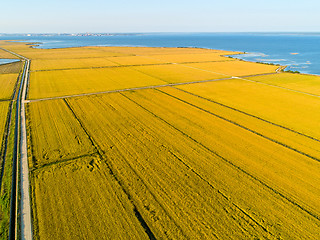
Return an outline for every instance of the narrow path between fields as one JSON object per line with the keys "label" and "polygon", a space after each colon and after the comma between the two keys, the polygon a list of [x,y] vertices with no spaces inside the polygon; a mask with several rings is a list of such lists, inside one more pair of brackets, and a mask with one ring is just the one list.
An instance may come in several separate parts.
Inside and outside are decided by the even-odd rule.
{"label": "narrow path between fields", "polygon": [[32,228],[31,207],[30,190],[29,171],[27,151],[27,137],[26,124],[25,101],[26,97],[29,74],[30,61],[26,60],[27,67],[24,82],[23,90],[22,94],[21,111],[21,132],[20,159],[21,169],[20,173],[21,183],[21,197],[20,204],[21,224],[20,228],[21,232],[21,240],[32,240]]}

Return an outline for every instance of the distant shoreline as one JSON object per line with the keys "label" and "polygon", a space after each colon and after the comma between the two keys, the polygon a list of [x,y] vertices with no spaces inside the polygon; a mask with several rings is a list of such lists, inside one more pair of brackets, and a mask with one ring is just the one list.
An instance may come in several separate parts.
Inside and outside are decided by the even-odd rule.
{"label": "distant shoreline", "polygon": [[[214,48],[204,47],[182,46],[178,46],[180,47],[154,47],[157,48],[194,48],[201,49],[218,50],[234,52],[234,54],[223,55],[221,56],[230,57],[243,61],[263,64],[270,65],[275,65],[281,67],[281,72],[289,72],[294,74],[298,74],[316,76],[320,76],[320,74],[305,73],[301,72],[300,71],[296,73],[293,71],[286,71],[284,70],[288,68],[288,65],[284,65],[277,63],[269,63],[261,61],[257,61],[245,59],[238,57],[233,56],[236,55],[250,54],[249,52],[241,51],[233,51],[225,49]],[[47,48],[43,48],[40,46],[46,43],[44,42],[39,41],[19,40],[15,40],[11,39],[13,40],[8,40],[6,41],[24,42],[32,48],[41,49],[65,49],[72,48],[93,47],[139,47],[154,48],[149,46],[135,45],[137,46],[129,45],[97,45],[75,46],[66,46]],[[293,53],[295,54],[289,53],[292,55],[298,55],[298,53]]]}

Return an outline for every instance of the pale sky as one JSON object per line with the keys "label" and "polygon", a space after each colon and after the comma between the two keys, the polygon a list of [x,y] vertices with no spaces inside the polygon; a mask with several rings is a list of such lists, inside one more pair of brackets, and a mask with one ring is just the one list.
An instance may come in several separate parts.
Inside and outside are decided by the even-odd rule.
{"label": "pale sky", "polygon": [[0,17],[0,33],[49,33],[66,32],[70,33],[77,32],[246,32],[254,31],[258,32],[271,31],[316,31],[320,32],[320,0],[314,0],[276,0],[196,0],[192,1],[186,0],[159,0],[155,1],[149,0],[114,0],[110,1],[96,0],[17,0],[13,1],[3,1],[0,5],[1,12]]}

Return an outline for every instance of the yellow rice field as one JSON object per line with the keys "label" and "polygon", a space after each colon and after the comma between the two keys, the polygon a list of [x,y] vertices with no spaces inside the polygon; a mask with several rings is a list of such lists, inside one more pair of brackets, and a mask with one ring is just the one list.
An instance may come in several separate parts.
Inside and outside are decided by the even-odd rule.
{"label": "yellow rice field", "polygon": [[219,52],[215,53],[211,53],[193,54],[173,54],[161,55],[151,56],[155,59],[157,59],[170,62],[178,63],[197,62],[210,62],[229,61],[233,61],[236,59],[220,56],[224,53],[220,53]]}
{"label": "yellow rice field", "polygon": [[31,46],[27,46],[23,44],[19,45],[13,44],[15,45],[4,46],[8,49],[18,53],[32,60],[39,59],[64,59],[87,58],[109,57],[118,56],[126,56],[131,54],[120,53],[113,51],[104,51],[99,47],[88,47],[78,48],[56,49],[42,49],[32,48]]}
{"label": "yellow rice field", "polygon": [[320,95],[320,78],[319,76],[309,75],[298,74],[286,73],[283,73],[275,75],[270,75],[255,77],[247,78],[251,80],[268,84],[282,87],[290,89],[297,91],[301,91],[307,93],[318,95]]}
{"label": "yellow rice field", "polygon": [[161,55],[168,54],[188,54],[215,53],[219,53],[222,55],[230,53],[231,54],[235,54],[235,52],[216,50],[197,48],[172,48],[160,47],[156,48],[144,47],[102,47],[101,50],[108,51],[112,51],[120,53],[127,54],[143,56]]}
{"label": "yellow rice field", "polygon": [[275,87],[242,80],[227,80],[218,82],[179,86],[179,88],[222,103],[244,111],[251,114],[262,117],[262,118],[316,138],[320,140],[320,103],[319,98],[295,92],[289,91]]}
{"label": "yellow rice field", "polygon": [[34,202],[34,214],[36,217],[34,228],[34,239],[104,239],[108,238],[119,239],[149,239],[143,228],[136,217],[134,210],[130,201],[114,178],[108,173],[108,169],[104,163],[96,157],[79,158],[75,161],[64,164],[59,164],[37,171],[32,174],[32,178]]}
{"label": "yellow rice field", "polygon": [[268,65],[249,62],[241,61],[227,61],[223,62],[202,63],[198,63],[186,64],[186,66],[211,72],[217,73],[234,76],[238,76],[251,75],[269,73],[275,72],[275,71],[278,67],[279,66]]}
{"label": "yellow rice field", "polygon": [[[316,186],[320,180],[320,176],[316,177],[320,171],[320,165],[317,161],[277,144],[270,140],[262,137],[236,125],[229,122],[214,115],[208,116],[208,112],[204,112],[200,109],[187,104],[176,99],[173,99],[161,93],[156,93],[155,90],[142,91],[138,94],[130,94],[132,99],[148,109],[152,109],[155,114],[186,134],[193,137],[197,142],[201,143],[235,164],[246,170],[258,178],[264,178],[269,185],[281,192],[289,191],[285,195],[296,193],[295,199],[302,203],[318,212],[320,205],[318,206],[317,196],[320,192],[320,189],[315,190]],[[179,113],[170,109],[179,109]],[[134,96],[142,94],[141,98]],[[304,176],[304,181],[301,181],[301,176]],[[214,107],[210,112],[215,113]],[[282,172],[281,177],[276,173]],[[296,173],[296,169],[299,169],[299,174]],[[314,143],[319,147],[319,142]],[[285,187],[280,186],[280,181]],[[312,172],[315,174],[311,178]],[[215,141],[219,138],[219,142]],[[257,170],[258,174],[254,174]]]}
{"label": "yellow rice field", "polygon": [[99,67],[119,66],[119,64],[113,62],[101,57],[102,58],[90,58],[68,59],[43,59],[33,60],[31,63],[31,71],[46,70],[70,69],[86,68]]}
{"label": "yellow rice field", "polygon": [[11,63],[7,64],[0,65],[0,74],[5,74],[16,73],[20,73],[22,70],[23,64],[24,63],[20,61],[20,62]]}
{"label": "yellow rice field", "polygon": [[0,95],[0,100],[6,100],[11,99],[11,97],[13,94],[14,88],[18,79],[19,74],[0,74],[0,90],[1,88]]}
{"label": "yellow rice field", "polygon": [[7,118],[8,108],[10,103],[6,101],[7,102],[1,102],[0,100],[0,146],[2,146],[2,142],[5,128],[5,126]]}
{"label": "yellow rice field", "polygon": [[160,64],[169,63],[168,61],[160,60],[155,58],[151,56],[125,56],[123,57],[116,57],[108,58],[108,60],[109,60],[116,63],[120,65],[145,65],[156,64]]}
{"label": "yellow rice field", "polygon": [[[153,104],[148,104],[140,94],[130,93],[104,95],[103,96],[68,100],[79,118],[95,141],[107,153],[106,158],[122,178],[124,183],[130,184],[134,192],[143,192],[147,198],[145,187],[158,199],[158,204],[165,204],[165,212],[175,220],[176,224],[183,226],[182,231],[189,237],[210,236],[210,228],[206,229],[204,225],[213,227],[217,236],[225,236],[232,233],[231,229],[237,227],[236,223],[250,221],[238,219],[227,224],[229,229],[228,233],[217,230],[226,225],[227,217],[217,210],[211,210],[219,220],[210,219],[210,215],[195,212],[201,202],[196,196],[206,197],[214,194],[195,191],[208,191],[206,186],[226,195],[233,206],[237,206],[236,211],[243,210],[250,216],[254,217],[260,225],[246,231],[250,234],[257,234],[263,237],[263,233],[255,233],[260,227],[268,229],[268,234],[290,238],[296,234],[305,234],[315,237],[318,233],[313,230],[319,229],[318,220],[311,220],[305,211],[318,215],[318,202],[319,166],[316,161],[307,158],[255,135],[229,123],[218,119],[191,107],[182,108],[184,104],[176,105],[174,101],[165,101],[156,94],[148,93],[150,99]],[[215,207],[222,208],[231,203],[215,199]],[[296,202],[305,209],[298,214],[296,207],[292,202]],[[188,189],[192,181],[197,181],[198,188]],[[146,187],[136,183],[135,176],[142,179]],[[195,224],[196,220],[199,232],[194,229],[190,232],[190,224]],[[169,221],[158,222],[157,229],[167,229],[161,225]],[[163,215],[161,208],[157,208],[156,214]],[[276,171],[282,172],[285,168],[285,175],[279,176]],[[193,170],[186,176],[183,172],[179,174],[182,170],[187,171]],[[140,202],[142,197],[140,193],[135,200]],[[86,114],[88,108],[96,114]],[[301,176],[308,176],[309,178],[301,181]],[[243,236],[232,236],[232,238],[247,238]],[[245,191],[239,191],[243,186],[247,186]],[[180,222],[188,216],[189,221]],[[200,208],[214,207],[204,205]],[[289,218],[293,221],[287,226]],[[282,227],[278,228],[276,223],[280,223]],[[296,168],[302,169],[297,174]],[[198,199],[196,204],[192,199]],[[300,226],[301,221],[306,225]],[[150,221],[151,227],[155,224]],[[201,181],[204,185],[199,187]],[[298,191],[295,196],[291,194]],[[207,203],[212,201],[204,199]],[[208,209],[202,213],[208,213]],[[315,229],[310,228],[311,224]]]}
{"label": "yellow rice field", "polygon": [[121,68],[108,68],[86,69],[52,71],[36,72],[32,72],[31,75],[29,98],[32,99],[52,97],[88,93],[116,90],[126,88],[140,87],[154,85],[160,85],[165,83],[165,82],[137,71],[135,69],[127,67]]}
{"label": "yellow rice field", "polygon": [[64,100],[54,100],[47,102],[37,102],[28,105],[28,124],[30,153],[32,154],[32,161],[28,162],[31,168],[39,167],[43,165],[50,164],[56,162],[68,160],[85,155],[89,155],[93,153],[94,149],[89,139],[86,135],[84,131],[74,117],[71,111],[64,102]]}
{"label": "yellow rice field", "polygon": [[[32,197],[34,239],[320,239],[320,110],[320,98],[305,93],[318,95],[318,77],[283,73],[240,79],[225,79],[234,76],[243,76],[275,72],[278,67],[241,61],[221,56],[236,53],[218,50],[187,48],[106,47],[92,47],[61,49],[35,49],[22,43],[0,42],[1,46],[31,58],[31,71],[27,110],[28,142]],[[0,103],[0,112],[5,110],[5,106]],[[167,83],[180,83],[174,86]]]}
{"label": "yellow rice field", "polygon": [[[182,102],[184,102],[190,105],[194,105],[200,109],[214,114],[226,120],[231,120],[234,124],[238,124],[243,127],[253,131],[266,137],[273,141],[277,142],[281,145],[285,145],[290,148],[305,153],[310,156],[320,159],[320,143],[317,139],[311,138],[306,135],[299,134],[298,132],[287,128],[286,126],[278,125],[274,122],[267,121],[259,116],[252,115],[239,109],[233,108],[233,107],[214,100],[212,95],[211,99],[202,97],[200,95],[196,95],[190,92],[187,92],[178,88],[166,87],[164,88],[159,88],[159,90],[165,94]],[[168,101],[170,101],[169,97]]]}
{"label": "yellow rice field", "polygon": [[224,75],[214,73],[200,70],[201,69],[195,69],[187,67],[177,64],[171,64],[169,65],[159,65],[145,66],[131,67],[134,69],[145,74],[159,79],[165,82],[170,83],[188,82],[209,80],[223,78],[227,77]]}
{"label": "yellow rice field", "polygon": [[10,53],[8,53],[8,52],[1,49],[0,50],[0,58],[1,58],[13,59],[18,58]]}

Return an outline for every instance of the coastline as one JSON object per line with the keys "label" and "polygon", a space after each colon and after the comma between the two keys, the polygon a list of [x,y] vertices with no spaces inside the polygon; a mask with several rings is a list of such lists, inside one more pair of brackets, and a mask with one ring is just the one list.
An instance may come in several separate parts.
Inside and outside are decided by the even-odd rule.
{"label": "coastline", "polygon": [[199,49],[212,50],[225,51],[234,52],[234,53],[226,55],[220,55],[223,57],[232,58],[236,59],[240,61],[255,63],[269,65],[273,65],[281,67],[281,70],[277,71],[277,73],[282,73],[280,72],[286,73],[286,72],[294,74],[298,74],[310,76],[315,76],[319,78],[320,74],[306,73],[298,71],[299,72],[288,71],[284,70],[289,67],[288,65],[284,65],[277,63],[272,63],[257,61],[253,61],[246,59],[241,58],[239,57],[235,57],[235,55],[239,55],[250,54],[250,52],[242,51],[236,51],[216,48],[202,47],[190,46],[168,47],[161,46],[155,47],[157,46],[137,45],[95,45],[77,46],[49,48],[41,48],[41,44],[42,45],[46,43],[40,41],[36,41],[20,40],[14,40],[10,39],[12,40],[0,40],[1,41],[6,41],[19,42],[26,43],[30,48],[39,49],[72,49],[76,48],[97,47],[127,47],[148,48],[164,48],[162,49],[171,48],[190,48]]}
{"label": "coastline", "polygon": [[[320,35],[315,36],[305,33],[296,34],[248,33],[190,33],[186,34],[176,33],[145,33],[143,34],[138,34],[107,36],[66,36],[57,34],[43,35],[39,34],[23,35],[0,36],[0,40],[6,40],[32,42],[34,48],[50,49],[97,46],[138,47],[188,47],[223,50],[249,53],[251,54],[240,56],[238,58],[246,61],[279,64],[287,66],[286,70],[295,71],[305,74],[316,75],[320,75],[320,51],[318,47],[320,39]],[[292,53],[300,53],[293,56]]]}

